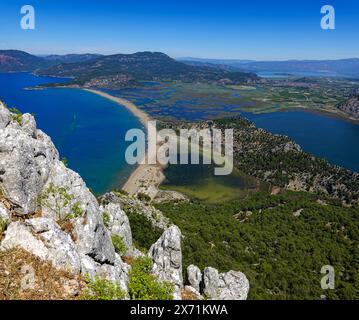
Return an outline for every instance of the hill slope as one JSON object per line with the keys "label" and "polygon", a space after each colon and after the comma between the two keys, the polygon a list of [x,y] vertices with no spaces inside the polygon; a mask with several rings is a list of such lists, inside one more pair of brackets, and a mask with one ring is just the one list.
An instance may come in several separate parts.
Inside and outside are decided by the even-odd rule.
{"label": "hill slope", "polygon": [[30,54],[22,51],[14,50],[0,50],[0,72],[16,72],[29,71],[33,71],[39,68],[45,68],[51,66],[53,63],[44,59]]}
{"label": "hill slope", "polygon": [[239,82],[256,81],[260,79],[254,74],[239,72],[231,72],[215,68],[191,66],[175,60],[162,53],[156,52],[140,52],[133,54],[119,54],[101,57],[97,59],[80,63],[62,64],[46,69],[38,71],[38,74],[42,75],[65,76],[74,76],[77,83],[82,84],[97,78],[119,75],[125,76],[139,80],[159,80],[163,81],[170,80],[176,80],[192,82],[197,81],[210,82],[229,81],[234,83]]}

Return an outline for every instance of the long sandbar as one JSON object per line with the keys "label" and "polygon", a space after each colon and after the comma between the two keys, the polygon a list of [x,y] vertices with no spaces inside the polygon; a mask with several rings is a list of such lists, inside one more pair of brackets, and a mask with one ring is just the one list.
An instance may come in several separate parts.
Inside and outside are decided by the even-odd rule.
{"label": "long sandbar", "polygon": [[[125,184],[122,189],[132,195],[141,192],[147,193],[153,199],[156,195],[158,190],[158,186],[164,181],[163,167],[158,164],[151,165],[147,164],[141,164],[134,170]],[[99,95],[120,105],[125,107],[137,117],[146,129],[148,126],[148,121],[152,121],[151,120],[150,116],[143,111],[139,109],[136,105],[129,101],[125,99],[108,94],[99,90],[91,89],[87,89],[83,88],[83,90]]]}

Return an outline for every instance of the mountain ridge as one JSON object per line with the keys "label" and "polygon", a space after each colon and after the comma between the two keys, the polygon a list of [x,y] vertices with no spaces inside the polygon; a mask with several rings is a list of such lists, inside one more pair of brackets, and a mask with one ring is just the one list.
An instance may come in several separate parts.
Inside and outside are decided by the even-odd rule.
{"label": "mountain ridge", "polygon": [[192,62],[200,63],[204,64],[209,63],[217,64],[234,67],[238,70],[254,72],[264,72],[268,71],[277,72],[323,72],[334,73],[342,75],[355,76],[359,76],[359,58],[333,59],[325,59],[321,60],[307,59],[301,60],[297,59],[278,61],[274,60],[262,61],[238,60],[234,59],[216,59],[186,58],[187,63]]}

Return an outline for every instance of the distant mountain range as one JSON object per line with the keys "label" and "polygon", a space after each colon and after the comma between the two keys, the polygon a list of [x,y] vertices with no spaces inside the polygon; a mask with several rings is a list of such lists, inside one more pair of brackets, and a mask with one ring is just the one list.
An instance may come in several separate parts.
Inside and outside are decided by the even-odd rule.
{"label": "distant mountain range", "polygon": [[119,54],[106,56],[85,54],[86,55],[69,55],[61,56],[55,55],[43,57],[35,56],[21,51],[11,50],[0,51],[0,72],[23,71],[33,72],[39,75],[62,76],[69,76],[74,77],[73,84],[96,86],[97,84],[102,87],[112,87],[125,86],[142,80],[169,81],[203,82],[226,83],[238,83],[259,81],[260,79],[256,74],[220,69],[216,67],[189,65],[171,58],[164,53],[156,52],[140,52],[132,54]]}
{"label": "distant mountain range", "polygon": [[81,62],[86,61],[100,57],[102,55],[92,54],[80,54],[58,55],[51,55],[42,57],[33,55],[22,51],[14,50],[0,50],[0,72],[21,72],[26,71],[30,72],[34,71],[38,69],[47,68],[62,63]]}
{"label": "distant mountain range", "polygon": [[143,80],[171,81],[176,80],[190,82],[210,82],[227,81],[235,83],[240,82],[255,81],[259,79],[254,73],[233,72],[216,68],[211,68],[207,66],[192,66],[175,60],[163,53],[157,52],[139,52],[132,54],[118,54],[100,57],[96,59],[77,63],[65,64],[61,64],[45,69],[39,70],[36,74],[43,75],[66,76],[72,76],[76,78],[75,82],[82,84],[94,79],[98,79],[102,82],[104,77],[113,77],[119,75],[126,76],[130,79]]}
{"label": "distant mountain range", "polygon": [[180,58],[179,60],[191,65],[195,64],[197,66],[210,64],[220,66],[220,68],[224,68],[226,66],[238,71],[257,72],[278,72],[285,73],[298,72],[319,73],[323,74],[327,73],[329,75],[334,74],[352,77],[359,77],[359,59],[357,58],[334,60],[299,60],[277,61],[262,61],[240,60],[207,59],[195,58]]}

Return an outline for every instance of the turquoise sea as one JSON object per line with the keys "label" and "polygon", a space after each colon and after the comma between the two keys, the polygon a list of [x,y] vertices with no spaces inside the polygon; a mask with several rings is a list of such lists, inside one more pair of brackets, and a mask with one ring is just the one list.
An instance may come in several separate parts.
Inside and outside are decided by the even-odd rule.
{"label": "turquoise sea", "polygon": [[124,138],[127,130],[133,128],[142,128],[140,122],[125,108],[111,101],[83,90],[75,89],[24,90],[25,87],[34,86],[42,83],[57,82],[66,82],[68,79],[63,79],[44,77],[39,77],[26,73],[12,73],[8,74],[0,74],[0,98],[7,103],[8,107],[15,107],[24,113],[34,113],[39,128],[47,133],[52,139],[60,153],[61,157],[66,157],[69,162],[69,167],[79,173],[94,192],[101,194],[115,187],[121,186],[127,179],[134,168],[125,162],[124,154],[128,145]]}

